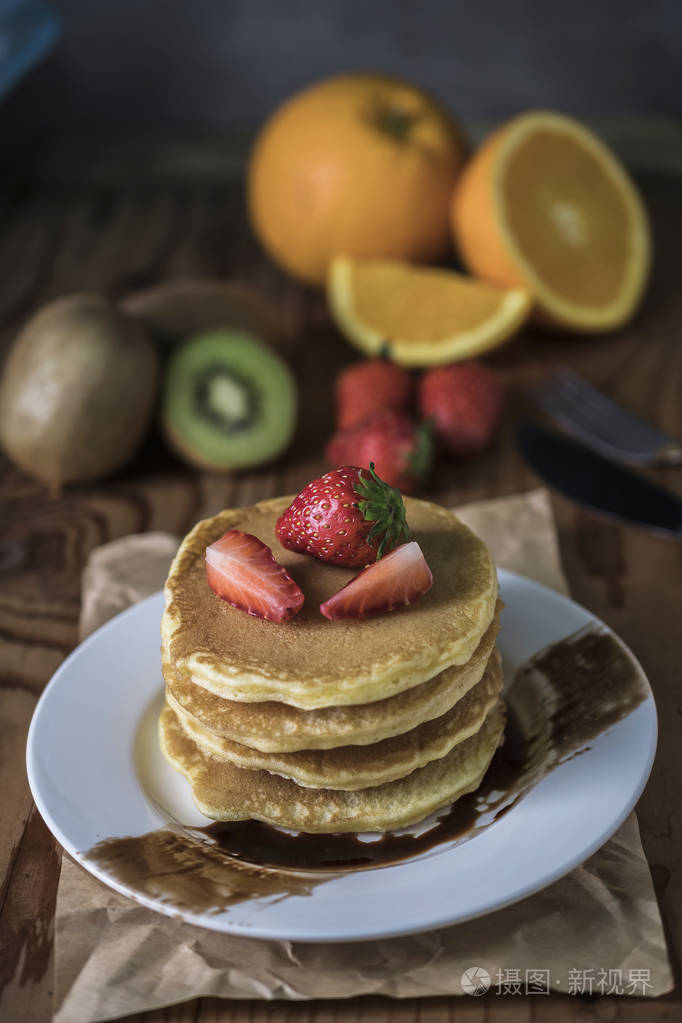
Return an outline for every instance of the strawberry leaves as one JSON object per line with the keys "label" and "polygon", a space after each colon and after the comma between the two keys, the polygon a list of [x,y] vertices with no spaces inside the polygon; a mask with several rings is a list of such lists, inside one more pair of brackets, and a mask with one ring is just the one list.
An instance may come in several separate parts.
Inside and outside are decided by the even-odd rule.
{"label": "strawberry leaves", "polygon": [[399,491],[391,487],[377,476],[373,461],[369,467],[370,477],[362,476],[356,484],[354,489],[361,499],[358,503],[358,507],[365,521],[372,521],[372,526],[367,535],[367,542],[372,544],[378,537],[377,560],[381,559],[384,553],[409,538],[409,530],[406,519],[404,504]]}

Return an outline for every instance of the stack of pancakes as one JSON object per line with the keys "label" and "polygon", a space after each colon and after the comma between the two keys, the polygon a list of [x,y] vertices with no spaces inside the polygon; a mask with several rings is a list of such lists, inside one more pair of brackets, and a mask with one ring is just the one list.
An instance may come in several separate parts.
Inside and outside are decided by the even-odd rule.
{"label": "stack of pancakes", "polygon": [[[304,832],[391,831],[413,823],[478,787],[503,734],[502,671],[495,645],[499,614],[495,569],[486,546],[449,511],[427,502],[405,499],[410,538],[418,541],[433,573],[433,588],[412,607],[362,620],[326,621],[318,607],[357,572],[284,550],[275,536],[276,520],[292,499],[283,498],[225,512],[199,523],[184,540],[169,572],[162,628],[162,650],[167,699],[160,720],[160,745],[169,762],[188,778],[198,809],[217,821],[253,819]],[[208,587],[204,563],[206,547],[231,528],[254,534],[265,543],[306,594],[304,608],[294,619],[277,625],[229,606]]]}

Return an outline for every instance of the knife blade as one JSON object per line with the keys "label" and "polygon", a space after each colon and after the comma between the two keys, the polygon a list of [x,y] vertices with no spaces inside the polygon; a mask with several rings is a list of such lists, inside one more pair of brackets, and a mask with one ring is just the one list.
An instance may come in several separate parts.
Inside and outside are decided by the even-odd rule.
{"label": "knife blade", "polygon": [[539,476],[565,496],[588,508],[611,517],[678,539],[682,539],[682,500],[676,494],[613,462],[576,441],[532,421],[523,421],[517,429],[517,443],[525,459]]}

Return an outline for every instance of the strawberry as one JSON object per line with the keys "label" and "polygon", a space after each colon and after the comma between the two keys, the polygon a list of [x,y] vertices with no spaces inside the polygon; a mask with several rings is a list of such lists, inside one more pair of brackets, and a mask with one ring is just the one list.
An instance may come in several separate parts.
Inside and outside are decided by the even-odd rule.
{"label": "strawberry", "polygon": [[500,416],[502,400],[500,384],[491,371],[477,362],[461,362],[431,369],[422,376],[419,389],[419,403],[422,416],[432,423],[435,435],[446,451],[455,456],[470,455],[485,448],[491,440]]}
{"label": "strawberry", "polygon": [[206,570],[208,583],[215,593],[229,604],[252,615],[276,622],[283,622],[297,614],[304,602],[304,594],[287,572],[275,559],[270,548],[255,536],[236,530],[229,530],[222,537],[206,548]]}
{"label": "strawberry", "polygon": [[384,411],[407,412],[411,404],[413,389],[412,379],[407,371],[386,359],[376,358],[354,364],[340,374],[336,382],[336,420],[338,429],[344,430],[356,425],[378,412]]}
{"label": "strawberry", "polygon": [[396,609],[413,603],[430,589],[433,581],[432,574],[419,546],[414,540],[396,548],[380,561],[368,566],[334,595],[320,606],[321,613],[330,620],[349,618],[362,618]]}
{"label": "strawberry", "polygon": [[350,466],[342,466],[307,484],[277,521],[276,532],[281,544],[287,549],[311,555],[321,560],[351,567],[361,567],[382,557],[383,553],[406,539],[409,535],[402,498],[399,492],[378,477],[371,465],[369,470]]}
{"label": "strawberry", "polygon": [[379,412],[364,422],[347,430],[338,432],[330,439],[325,450],[326,459],[331,465],[354,464],[365,467],[374,462],[378,474],[389,484],[407,493],[411,493],[426,475],[430,467],[432,458],[431,429],[426,425],[418,426],[406,415],[393,412]]}

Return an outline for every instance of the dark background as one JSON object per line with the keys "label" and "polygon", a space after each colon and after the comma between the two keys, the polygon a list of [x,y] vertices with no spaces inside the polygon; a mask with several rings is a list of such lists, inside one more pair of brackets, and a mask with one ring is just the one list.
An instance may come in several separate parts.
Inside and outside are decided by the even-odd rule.
{"label": "dark background", "polygon": [[544,106],[587,117],[676,116],[682,112],[682,2],[675,0],[578,0],[574,3],[531,0],[301,0],[53,0],[63,20],[63,36],[47,59],[23,81],[0,110],[4,138],[58,133],[175,132],[205,134],[250,132],[284,97],[311,80],[345,69],[372,68],[400,74],[432,90],[466,123],[496,121],[527,107]]}

